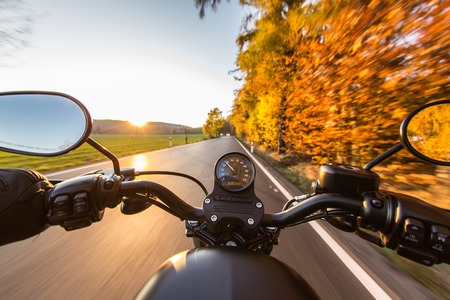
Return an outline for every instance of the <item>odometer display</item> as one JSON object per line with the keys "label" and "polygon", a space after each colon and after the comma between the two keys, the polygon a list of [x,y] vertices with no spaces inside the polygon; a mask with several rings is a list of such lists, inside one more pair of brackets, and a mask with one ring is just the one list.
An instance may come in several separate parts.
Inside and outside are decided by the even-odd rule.
{"label": "odometer display", "polygon": [[230,153],[221,157],[216,164],[216,168],[215,172],[217,180],[220,186],[225,189],[232,192],[241,191],[249,187],[253,181],[255,176],[255,168],[252,162],[245,156],[239,153]]}

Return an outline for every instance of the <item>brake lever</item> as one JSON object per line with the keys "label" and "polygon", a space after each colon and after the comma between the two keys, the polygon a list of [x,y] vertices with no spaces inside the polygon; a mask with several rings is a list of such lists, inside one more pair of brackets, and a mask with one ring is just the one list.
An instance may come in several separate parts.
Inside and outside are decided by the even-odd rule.
{"label": "brake lever", "polygon": [[381,239],[377,236],[371,234],[361,230],[359,229],[354,232],[354,233],[361,238],[382,248],[384,248],[384,246]]}

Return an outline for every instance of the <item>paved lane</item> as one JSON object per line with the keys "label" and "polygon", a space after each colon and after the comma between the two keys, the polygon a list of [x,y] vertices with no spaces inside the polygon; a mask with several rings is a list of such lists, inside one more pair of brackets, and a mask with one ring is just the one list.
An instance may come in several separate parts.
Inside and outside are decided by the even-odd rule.
{"label": "paved lane", "polygon": [[[184,236],[184,223],[156,208],[153,207],[142,213],[131,216],[121,215],[119,208],[108,209],[103,220],[87,228],[69,233],[58,227],[52,227],[37,237],[0,248],[0,294],[2,299],[131,299],[149,277],[163,261],[180,251],[191,248],[191,240]],[[372,297],[356,278],[323,241],[307,224],[293,228],[286,229],[281,236],[280,245],[276,247],[273,254],[299,271],[324,299],[338,299],[361,298],[368,299]],[[121,167],[135,167],[142,170],[169,170],[187,173],[199,179],[210,191],[213,184],[213,169],[215,161],[224,153],[230,151],[242,151],[239,145],[234,138],[223,138],[170,149],[132,156],[121,159]],[[182,178],[163,176],[153,176],[148,178],[157,181],[170,188],[178,195],[193,205],[200,206],[204,197],[202,191],[194,184]],[[280,210],[285,200],[283,196],[275,186],[257,167],[256,193],[266,205],[266,211],[275,212]],[[78,167],[74,171],[54,174],[57,178],[69,178],[93,169],[85,169]],[[112,168],[110,163],[94,165],[95,169]],[[300,193],[286,183],[294,195]],[[352,247],[353,242],[344,241],[344,246]],[[409,295],[400,293],[400,297],[405,298]],[[381,283],[391,294],[391,289]],[[369,247],[363,241],[363,247]]]}

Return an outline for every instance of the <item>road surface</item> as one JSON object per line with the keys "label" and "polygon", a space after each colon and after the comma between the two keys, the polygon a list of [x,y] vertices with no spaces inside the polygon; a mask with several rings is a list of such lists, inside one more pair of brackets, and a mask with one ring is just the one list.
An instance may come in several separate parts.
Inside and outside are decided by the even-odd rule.
{"label": "road surface", "polygon": [[[119,207],[107,210],[103,220],[79,231],[65,232],[61,227],[53,227],[36,237],[0,248],[0,299],[131,299],[161,263],[171,256],[192,246],[192,241],[184,236],[184,223],[155,207],[133,216],[121,215]],[[346,266],[310,225],[306,224],[284,230],[281,235],[280,245],[276,246],[273,255],[296,269],[313,287],[323,299],[358,299],[385,298],[369,291]],[[230,151],[244,151],[232,136],[199,143],[122,158],[120,167],[134,167],[140,170],[166,170],[184,172],[197,178],[211,191],[213,184],[213,169],[215,161],[224,153]],[[337,239],[343,249],[347,251],[381,289],[392,298],[434,298],[429,293],[391,266],[368,244],[349,234],[341,235],[327,226],[322,228]],[[265,205],[266,211],[271,212],[279,211],[286,200],[279,189],[257,165],[256,192]],[[153,176],[149,179],[162,183],[191,204],[201,206],[204,195],[200,188],[185,179],[165,176]],[[109,169],[113,166],[107,162],[95,164],[87,168],[81,167],[52,174],[57,178],[69,178],[93,169]],[[275,174],[289,192],[294,195],[301,193]]]}

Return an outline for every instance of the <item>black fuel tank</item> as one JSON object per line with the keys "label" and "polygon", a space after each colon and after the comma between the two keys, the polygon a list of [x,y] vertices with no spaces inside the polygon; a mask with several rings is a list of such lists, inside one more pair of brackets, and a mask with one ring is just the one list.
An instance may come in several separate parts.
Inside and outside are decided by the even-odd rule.
{"label": "black fuel tank", "polygon": [[275,299],[279,300],[296,299],[318,299],[318,297],[306,281],[290,267],[274,258],[263,254],[257,254],[234,248],[212,248],[206,247],[182,252],[174,256],[161,265],[157,271],[137,295],[137,299],[242,299]]}

